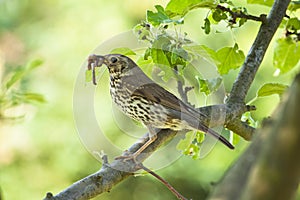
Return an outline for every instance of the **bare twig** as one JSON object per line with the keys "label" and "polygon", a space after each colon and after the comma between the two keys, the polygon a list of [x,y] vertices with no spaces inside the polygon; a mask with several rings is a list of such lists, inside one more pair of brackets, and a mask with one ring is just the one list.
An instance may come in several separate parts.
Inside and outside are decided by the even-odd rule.
{"label": "bare twig", "polygon": [[[190,91],[185,89],[182,81],[178,78],[177,79],[177,89],[179,94],[182,101],[190,105],[191,105],[188,100],[187,92]],[[178,72],[178,68],[176,64],[174,67],[174,69],[177,77],[178,76],[179,76]]]}
{"label": "bare twig", "polygon": [[218,4],[216,8],[226,12],[230,13],[231,17],[232,15],[233,21],[235,24],[236,22],[236,18],[241,18],[249,20],[258,21],[259,21],[264,23],[266,18],[266,15],[263,15],[263,14],[259,16],[259,17],[248,14],[245,13],[241,11],[237,12],[232,11],[230,8],[227,8],[223,6],[219,5]]}
{"label": "bare twig", "polygon": [[164,179],[160,176],[151,170],[146,167],[142,164],[141,163],[141,168],[152,175],[165,185],[178,199],[183,200],[187,200],[187,198],[186,198],[180,194],[177,190]]}

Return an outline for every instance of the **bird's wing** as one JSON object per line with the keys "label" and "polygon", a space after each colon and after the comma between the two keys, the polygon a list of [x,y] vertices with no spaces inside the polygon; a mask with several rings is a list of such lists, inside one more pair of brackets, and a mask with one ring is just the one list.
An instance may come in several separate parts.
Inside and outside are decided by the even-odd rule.
{"label": "bird's wing", "polygon": [[142,85],[135,89],[133,93],[132,92],[132,96],[136,96],[143,97],[155,103],[161,104],[161,105],[178,112],[180,113],[184,113],[190,116],[191,117],[196,117],[195,114],[196,113],[201,116],[206,117],[204,114],[199,112],[187,105],[174,95],[163,88],[157,84],[153,82],[148,84]]}

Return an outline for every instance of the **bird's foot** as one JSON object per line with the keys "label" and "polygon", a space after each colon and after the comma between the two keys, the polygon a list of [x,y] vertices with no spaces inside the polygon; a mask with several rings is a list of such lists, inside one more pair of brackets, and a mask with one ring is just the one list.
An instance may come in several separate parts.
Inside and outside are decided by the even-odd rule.
{"label": "bird's foot", "polygon": [[126,150],[125,155],[119,156],[114,159],[117,160],[123,160],[125,162],[129,160],[132,160],[134,163],[138,163],[136,159],[137,156],[139,156],[135,153],[130,153],[127,151]]}

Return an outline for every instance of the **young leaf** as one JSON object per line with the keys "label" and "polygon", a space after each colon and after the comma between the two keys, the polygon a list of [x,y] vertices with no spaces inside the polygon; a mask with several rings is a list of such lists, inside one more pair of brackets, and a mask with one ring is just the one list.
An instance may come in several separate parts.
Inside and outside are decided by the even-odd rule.
{"label": "young leaf", "polygon": [[274,54],[273,61],[274,66],[279,69],[281,73],[285,73],[289,71],[295,67],[298,63],[300,59],[300,48],[298,43],[293,40],[289,38],[281,38],[276,41],[276,46],[274,50]]}
{"label": "young leaf", "polygon": [[34,60],[30,62],[26,65],[26,69],[29,70],[29,71],[34,69],[42,65],[44,61],[40,59],[35,59],[37,60]]}
{"label": "young leaf", "polygon": [[300,29],[300,20],[297,18],[290,18],[287,22],[286,28],[292,30],[296,31]]}
{"label": "young leaf", "polygon": [[243,114],[241,118],[242,121],[247,123],[249,125],[255,128],[257,128],[259,124],[260,123],[252,118],[254,117],[252,117],[250,112],[247,112]]}
{"label": "young leaf", "polygon": [[217,9],[213,12],[212,16],[213,18],[216,22],[221,22],[219,21],[223,20],[227,19],[227,17],[226,13],[219,9]]}
{"label": "young leaf", "polygon": [[200,77],[196,76],[197,81],[198,80],[200,92],[206,93],[205,94],[206,96],[217,90],[220,86],[222,82],[222,78],[219,77],[211,79],[201,79]]}
{"label": "young leaf", "polygon": [[234,47],[225,47],[221,49],[216,52],[216,58],[218,62],[216,62],[217,67],[220,74],[227,74],[231,69],[235,69],[240,67],[243,63],[245,58],[245,56],[242,50],[239,50],[237,43],[236,45],[235,43]]}
{"label": "young leaf", "polygon": [[157,26],[161,24],[174,22],[176,24],[181,24],[183,23],[183,19],[182,18],[178,20],[174,20],[169,17],[162,6],[160,5],[155,5],[157,12],[149,11],[148,9],[147,13],[147,16],[146,16],[148,23],[149,21],[152,25]]}
{"label": "young leaf", "polygon": [[182,151],[186,151],[186,150],[190,145],[192,142],[194,138],[194,132],[192,131],[190,131],[186,133],[185,138],[180,140],[176,147],[177,149]]}
{"label": "young leaf", "polygon": [[197,143],[201,144],[204,140],[205,138],[205,134],[202,132],[197,131],[196,136]]}
{"label": "young leaf", "polygon": [[156,40],[155,40],[150,51],[150,54],[152,58],[154,63],[159,64],[170,66],[170,63],[167,54],[169,50],[169,48],[171,44],[171,42],[169,38],[165,36],[161,36]]}
{"label": "young leaf", "polygon": [[154,25],[154,26],[159,25],[162,23],[167,23],[172,21],[170,19],[165,12],[163,7],[159,5],[156,5],[155,7],[157,11],[158,12],[154,12],[149,10],[147,11],[147,15],[146,17],[148,22],[149,22]]}
{"label": "young leaf", "polygon": [[205,18],[204,21],[204,26],[200,27],[203,29],[204,29],[205,34],[209,34],[211,29],[210,28],[210,24],[211,26],[210,21],[208,18]]}
{"label": "young leaf", "polygon": [[11,78],[7,81],[6,85],[6,89],[8,89],[14,84],[21,79],[22,79],[22,78],[25,74],[25,69],[23,68],[24,69],[20,69],[16,71],[15,71]]}
{"label": "young leaf", "polygon": [[7,81],[5,85],[6,85],[6,89],[8,89],[17,82],[19,81],[25,76],[32,70],[42,65],[43,61],[39,59],[37,59],[30,62],[24,67],[22,67],[15,71],[11,78]]}
{"label": "young leaf", "polygon": [[190,144],[189,148],[183,153],[186,155],[188,155],[192,157],[192,159],[196,160],[197,158],[198,160],[199,156],[200,149],[198,145],[191,143],[193,144]]}
{"label": "young leaf", "polygon": [[43,95],[37,93],[33,93],[30,92],[26,93],[18,93],[19,98],[22,99],[22,102],[27,103],[37,102],[41,103],[45,103],[46,101],[46,100]]}
{"label": "young leaf", "polygon": [[218,62],[216,60],[216,52],[208,47],[204,45],[189,45],[191,46],[186,46],[182,47],[188,52],[188,54],[195,56],[197,58],[203,58],[208,61],[212,63]]}
{"label": "young leaf", "polygon": [[170,0],[166,7],[166,11],[170,17],[178,16],[183,16],[185,15],[191,10],[202,7],[203,8],[214,8],[216,7],[218,2],[214,0]]}
{"label": "young leaf", "polygon": [[264,84],[257,92],[257,97],[262,97],[271,95],[276,94],[278,94],[280,96],[283,94],[288,87],[287,85],[276,83],[266,83],[268,84]]}
{"label": "young leaf", "polygon": [[172,48],[171,51],[171,64],[174,65],[186,65],[187,59],[188,61],[188,54],[183,48],[179,47],[180,48]]}

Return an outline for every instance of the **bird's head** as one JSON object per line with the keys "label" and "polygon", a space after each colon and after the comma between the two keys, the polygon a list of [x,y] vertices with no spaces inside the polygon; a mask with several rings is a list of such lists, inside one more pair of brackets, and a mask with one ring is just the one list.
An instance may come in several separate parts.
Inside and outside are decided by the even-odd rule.
{"label": "bird's head", "polygon": [[102,56],[103,55],[96,55],[94,54],[89,56],[88,61],[88,70],[93,70],[93,80],[94,84],[96,84],[95,79],[95,73],[94,71],[95,67],[101,67],[103,64],[107,66],[108,70],[109,70],[110,76],[117,77],[118,77],[125,73],[136,66],[136,64],[128,57],[124,55],[118,54],[110,54]]}

